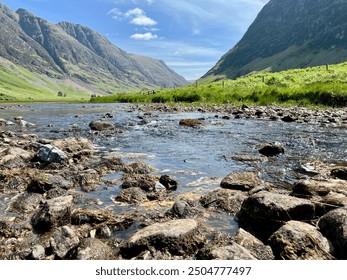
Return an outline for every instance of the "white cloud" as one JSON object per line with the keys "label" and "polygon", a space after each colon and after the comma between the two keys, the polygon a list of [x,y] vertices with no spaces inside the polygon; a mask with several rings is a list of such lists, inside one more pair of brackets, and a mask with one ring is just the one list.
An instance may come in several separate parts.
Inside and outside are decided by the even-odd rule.
{"label": "white cloud", "polygon": [[128,18],[133,17],[141,16],[145,15],[145,13],[142,9],[138,8],[134,8],[136,9],[129,10],[123,15]]}
{"label": "white cloud", "polygon": [[144,10],[137,8],[132,9],[125,12],[123,12],[119,9],[118,8],[114,8],[107,13],[111,14],[114,19],[119,20],[127,19],[130,20],[130,23],[135,25],[144,26],[153,26],[158,24],[155,20],[147,16]]}
{"label": "white cloud", "polygon": [[148,32],[143,34],[138,33],[134,34],[131,36],[129,37],[132,39],[139,40],[143,40],[147,41],[155,39],[159,38],[158,37],[157,35],[150,33],[152,32]]}
{"label": "white cloud", "polygon": [[154,20],[146,16],[140,16],[136,17],[129,22],[136,25],[147,26],[152,26],[157,25],[157,22]]}

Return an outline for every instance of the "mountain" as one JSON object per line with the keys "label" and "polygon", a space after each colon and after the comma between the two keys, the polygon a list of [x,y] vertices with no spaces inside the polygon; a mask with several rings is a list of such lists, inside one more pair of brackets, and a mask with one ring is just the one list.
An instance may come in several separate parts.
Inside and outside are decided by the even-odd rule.
{"label": "mountain", "polygon": [[300,68],[347,61],[347,0],[270,0],[263,8],[240,41],[220,59],[217,64],[203,77],[223,77],[234,78],[255,71],[269,70],[276,71],[294,68]]}
{"label": "mountain", "polygon": [[78,84],[81,89],[85,88],[94,91],[108,93],[144,88],[171,87],[186,85],[187,81],[172,70],[162,61],[127,53],[111,43],[106,37],[87,27],[81,25],[64,22],[53,24],[23,9],[19,9],[15,12],[0,2],[0,22],[1,26],[0,39],[0,59],[1,67],[11,71],[8,65],[12,64],[38,74],[45,75],[53,79]]}

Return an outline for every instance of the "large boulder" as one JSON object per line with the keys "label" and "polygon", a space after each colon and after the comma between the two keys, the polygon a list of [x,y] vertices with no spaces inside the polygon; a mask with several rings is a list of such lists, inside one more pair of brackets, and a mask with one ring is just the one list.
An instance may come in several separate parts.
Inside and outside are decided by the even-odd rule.
{"label": "large boulder", "polygon": [[67,157],[63,151],[59,149],[52,145],[48,144],[47,145],[43,145],[38,151],[35,157],[35,159],[43,163],[61,163],[67,160]]}
{"label": "large boulder", "polygon": [[195,253],[205,242],[205,236],[201,234],[199,223],[193,219],[181,219],[179,220],[174,220],[164,223],[157,223],[144,228],[135,233],[129,240],[126,245],[122,248],[121,253],[124,258],[131,258],[137,256],[142,252],[151,249],[162,251],[166,251],[173,255],[190,255]]}
{"label": "large boulder", "polygon": [[261,240],[266,241],[271,234],[283,225],[284,222],[291,220],[309,220],[314,218],[315,212],[314,204],[308,200],[303,199],[281,194],[264,191],[261,191],[247,198],[243,203],[240,211],[237,216],[240,226],[249,231]]}
{"label": "large boulder", "polygon": [[200,202],[204,208],[210,208],[231,213],[231,214],[235,214],[239,212],[241,208],[242,203],[247,197],[243,192],[239,191],[224,189],[217,189],[201,197]]}
{"label": "large boulder", "polygon": [[26,166],[31,159],[33,154],[21,148],[17,147],[7,147],[1,148],[0,146],[0,163],[1,169],[7,169],[20,168]]}
{"label": "large boulder", "polygon": [[252,172],[243,172],[239,173],[232,173],[227,176],[222,180],[220,185],[222,188],[231,189],[235,190],[248,191],[256,187],[263,185],[263,182],[256,173]]}
{"label": "large boulder", "polygon": [[48,200],[43,204],[41,208],[32,218],[32,224],[35,229],[39,232],[46,232],[51,230],[57,227],[66,225],[70,223],[71,219],[71,209],[73,200],[73,196],[67,196],[63,197],[60,197]]}
{"label": "large boulder", "polygon": [[323,234],[325,236],[332,242],[335,248],[337,258],[341,258],[346,259],[347,257],[347,208],[340,208],[335,210],[331,211],[322,217],[320,219],[318,223],[320,230]]}
{"label": "large boulder", "polygon": [[289,221],[274,233],[269,239],[269,243],[272,248],[277,259],[294,260],[330,260],[335,258],[330,254],[333,252],[333,248],[327,239],[313,226],[303,222],[297,221]]}

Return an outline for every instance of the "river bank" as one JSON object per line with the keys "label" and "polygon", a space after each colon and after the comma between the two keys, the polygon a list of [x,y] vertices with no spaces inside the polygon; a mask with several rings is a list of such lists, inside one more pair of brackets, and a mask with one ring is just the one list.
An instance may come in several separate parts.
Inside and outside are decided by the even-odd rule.
{"label": "river bank", "polygon": [[[347,178],[346,162],[336,157],[336,162],[311,158],[300,170],[292,170],[297,175],[297,180],[284,188],[266,176],[268,166],[261,162],[269,162],[275,165],[290,160],[290,148],[287,144],[261,142],[253,147],[257,155],[233,155],[235,161],[246,161],[252,166],[257,162],[258,170],[241,167],[225,176],[204,178],[203,188],[191,189],[194,185],[187,186],[181,177],[165,169],[158,170],[158,166],[150,165],[141,158],[135,157],[130,161],[120,157],[119,151],[99,147],[100,143],[133,139],[135,145],[141,145],[136,135],[142,127],[139,123],[148,126],[162,117],[161,113],[170,114],[169,122],[173,129],[191,138],[219,130],[222,124],[229,130],[228,121],[243,119],[260,119],[267,122],[275,120],[274,111],[278,125],[285,126],[290,123],[307,124],[316,129],[321,126],[335,128],[343,136],[346,119],[346,109],[316,112],[305,109],[232,107],[217,108],[169,107],[165,105],[129,105],[121,110],[134,113],[132,124],[126,119],[127,126],[120,126],[116,119],[125,121],[119,111],[111,112],[98,111],[100,117],[87,122],[88,132],[79,130],[69,124],[70,129],[47,137],[32,119],[20,118],[5,119],[1,122],[0,201],[0,259],[346,259],[346,234],[338,230],[347,226]],[[184,118],[195,122],[185,122],[170,118],[172,114],[181,116],[179,112],[185,112]],[[147,135],[156,132],[156,138],[161,132],[157,126],[151,130],[144,130]],[[168,144],[165,138],[158,138],[157,149]],[[107,203],[98,197],[103,192],[112,199]],[[197,109],[200,117],[191,116]],[[232,122],[230,127],[235,127],[237,123]],[[289,116],[296,120],[289,122]],[[126,135],[134,127],[138,128]],[[58,130],[53,124],[52,130]]]}

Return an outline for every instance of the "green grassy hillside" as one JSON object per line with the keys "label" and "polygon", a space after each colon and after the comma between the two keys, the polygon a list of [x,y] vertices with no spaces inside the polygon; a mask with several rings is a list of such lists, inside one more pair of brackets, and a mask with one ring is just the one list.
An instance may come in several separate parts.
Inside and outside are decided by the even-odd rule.
{"label": "green grassy hillside", "polygon": [[86,89],[70,80],[58,79],[50,78],[45,75],[33,73],[21,67],[15,65],[3,59],[0,64],[0,102],[33,102],[37,101],[42,102],[69,102],[88,101],[92,93],[87,90]]}
{"label": "green grassy hillside", "polygon": [[264,105],[276,104],[283,105],[310,106],[347,106],[347,63],[333,65],[289,70],[275,73],[265,72],[253,73],[235,80],[222,80],[215,82],[211,82],[207,79],[198,82],[198,84],[192,84],[188,86],[175,89],[165,89],[157,90],[155,93],[141,92],[130,94],[120,94],[90,99],[93,102],[118,102],[157,103],[161,102],[168,103],[181,102],[185,103],[206,104],[226,104],[230,103],[239,104],[243,103],[247,104]]}

